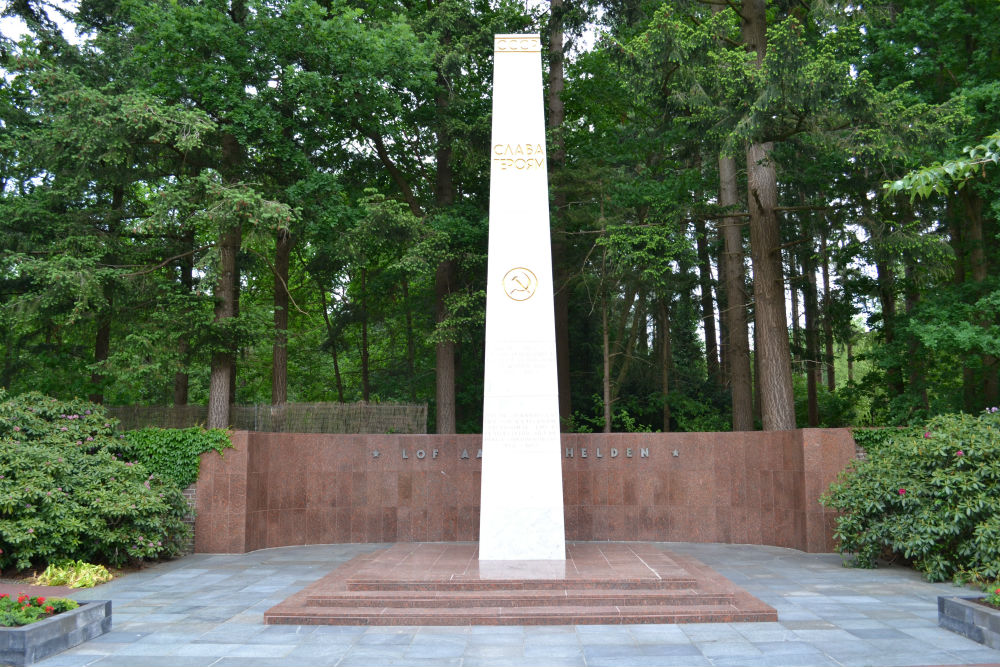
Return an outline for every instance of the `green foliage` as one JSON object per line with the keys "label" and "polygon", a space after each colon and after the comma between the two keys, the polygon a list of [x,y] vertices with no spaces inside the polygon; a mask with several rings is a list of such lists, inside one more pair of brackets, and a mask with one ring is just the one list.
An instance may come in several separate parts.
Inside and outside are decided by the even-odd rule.
{"label": "green foliage", "polygon": [[197,481],[200,457],[203,452],[215,451],[223,455],[223,450],[232,446],[228,433],[221,429],[208,429],[197,427],[182,429],[169,429],[151,427],[126,432],[109,446],[109,450],[124,460],[135,460],[161,479],[169,481],[182,489]]}
{"label": "green foliage", "polygon": [[44,619],[59,613],[74,609],[80,606],[75,601],[64,598],[47,598],[40,596],[32,597],[22,593],[15,599],[3,593],[0,597],[0,626],[9,627],[16,627],[30,624]]}
{"label": "green foliage", "polygon": [[884,194],[888,197],[900,193],[909,193],[911,202],[917,197],[926,198],[932,193],[947,194],[956,186],[961,187],[978,173],[982,172],[987,164],[997,164],[1000,160],[1000,132],[987,136],[983,144],[964,147],[963,152],[965,156],[931,164],[911,171],[899,179],[883,183]]}
{"label": "green foliage", "polygon": [[[820,420],[816,427],[830,428],[851,426],[856,423],[855,418],[853,397],[848,395],[846,391],[830,392],[825,384],[818,384],[816,394],[817,403]],[[806,377],[796,376],[793,380],[795,403],[796,421],[799,426],[804,426],[808,424],[808,394]]]}
{"label": "green foliage", "polygon": [[113,577],[110,572],[102,565],[92,564],[77,560],[70,560],[51,564],[35,579],[35,584],[51,586],[66,586],[72,588],[89,588],[101,583],[109,582]]}
{"label": "green foliage", "polygon": [[140,463],[124,460],[115,453],[113,423],[99,406],[78,400],[60,401],[34,392],[10,398],[0,389],[0,531],[0,569],[12,565],[18,568],[73,559],[114,564],[176,555],[191,533],[183,520],[188,511],[186,501],[176,484],[151,473]]}
{"label": "green foliage", "polygon": [[[601,432],[604,426],[603,405],[599,396],[594,396],[593,401],[595,408],[595,414],[588,416],[576,410],[564,426],[564,431],[580,433],[590,433]],[[652,432],[651,428],[638,422],[625,408],[620,408],[613,411],[612,420],[612,431],[617,432]]]}
{"label": "green foliage", "polygon": [[853,555],[853,564],[860,567],[874,567],[878,558],[889,553],[905,557],[932,582],[950,578],[988,580],[1000,577],[1000,415],[995,408],[976,417],[962,413],[936,416],[919,428],[855,431],[868,456],[840,476],[820,502],[841,512],[835,533],[841,553]]}
{"label": "green foliage", "polygon": [[668,398],[671,409],[671,417],[677,422],[677,430],[691,432],[717,432],[730,431],[732,427],[730,415],[720,410],[710,402],[672,392]]}

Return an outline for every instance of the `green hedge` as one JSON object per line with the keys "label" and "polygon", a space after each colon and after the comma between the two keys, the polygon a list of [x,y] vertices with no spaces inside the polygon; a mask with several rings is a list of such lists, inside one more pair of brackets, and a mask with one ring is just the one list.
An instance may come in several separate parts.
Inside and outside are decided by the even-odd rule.
{"label": "green hedge", "polygon": [[0,567],[26,568],[69,559],[120,565],[126,562],[172,556],[190,539],[190,530],[183,520],[189,509],[178,485],[136,460],[121,456],[123,438],[114,436],[115,420],[108,418],[101,407],[82,400],[62,401],[34,392],[11,398],[0,388]]}

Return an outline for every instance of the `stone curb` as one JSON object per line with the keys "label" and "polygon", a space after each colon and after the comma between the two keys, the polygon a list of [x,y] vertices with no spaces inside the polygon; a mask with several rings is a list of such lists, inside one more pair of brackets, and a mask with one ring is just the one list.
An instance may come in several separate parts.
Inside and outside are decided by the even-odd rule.
{"label": "stone curb", "polygon": [[1000,611],[974,602],[980,597],[952,597],[938,596],[938,614],[939,626],[962,635],[977,642],[995,649],[1000,649]]}
{"label": "stone curb", "polygon": [[20,667],[33,663],[109,632],[112,625],[112,604],[110,600],[84,602],[80,607],[25,626],[8,628],[4,627],[0,628],[0,664]]}

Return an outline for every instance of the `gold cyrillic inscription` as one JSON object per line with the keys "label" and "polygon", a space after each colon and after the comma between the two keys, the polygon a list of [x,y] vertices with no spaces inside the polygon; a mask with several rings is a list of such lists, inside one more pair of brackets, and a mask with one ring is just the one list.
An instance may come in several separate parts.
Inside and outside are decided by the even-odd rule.
{"label": "gold cyrillic inscription", "polygon": [[495,38],[495,52],[525,52],[540,51],[541,46],[538,37],[515,37],[511,38]]}
{"label": "gold cyrillic inscription", "polygon": [[503,170],[511,169],[524,170],[541,169],[544,165],[544,149],[541,143],[511,144],[498,143],[493,146],[493,161]]}

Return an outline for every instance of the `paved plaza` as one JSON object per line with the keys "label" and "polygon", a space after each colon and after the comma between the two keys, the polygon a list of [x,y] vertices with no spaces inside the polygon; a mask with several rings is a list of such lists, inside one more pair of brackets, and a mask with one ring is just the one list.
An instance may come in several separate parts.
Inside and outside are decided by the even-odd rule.
{"label": "paved plaza", "polygon": [[38,663],[42,667],[87,665],[188,666],[465,665],[584,665],[588,666],[753,665],[771,666],[1000,664],[1000,652],[937,627],[937,596],[968,593],[949,584],[929,584],[908,568],[889,566],[874,570],[845,568],[836,554],[811,554],[771,546],[675,543],[662,543],[665,549],[700,560],[779,611],[779,622],[666,625],[632,625],[436,627],[264,626],[263,612],[351,558],[384,545],[331,545],[276,548],[240,555],[193,555],[151,567],[74,596],[80,599],[112,599],[114,625],[111,633]]}

